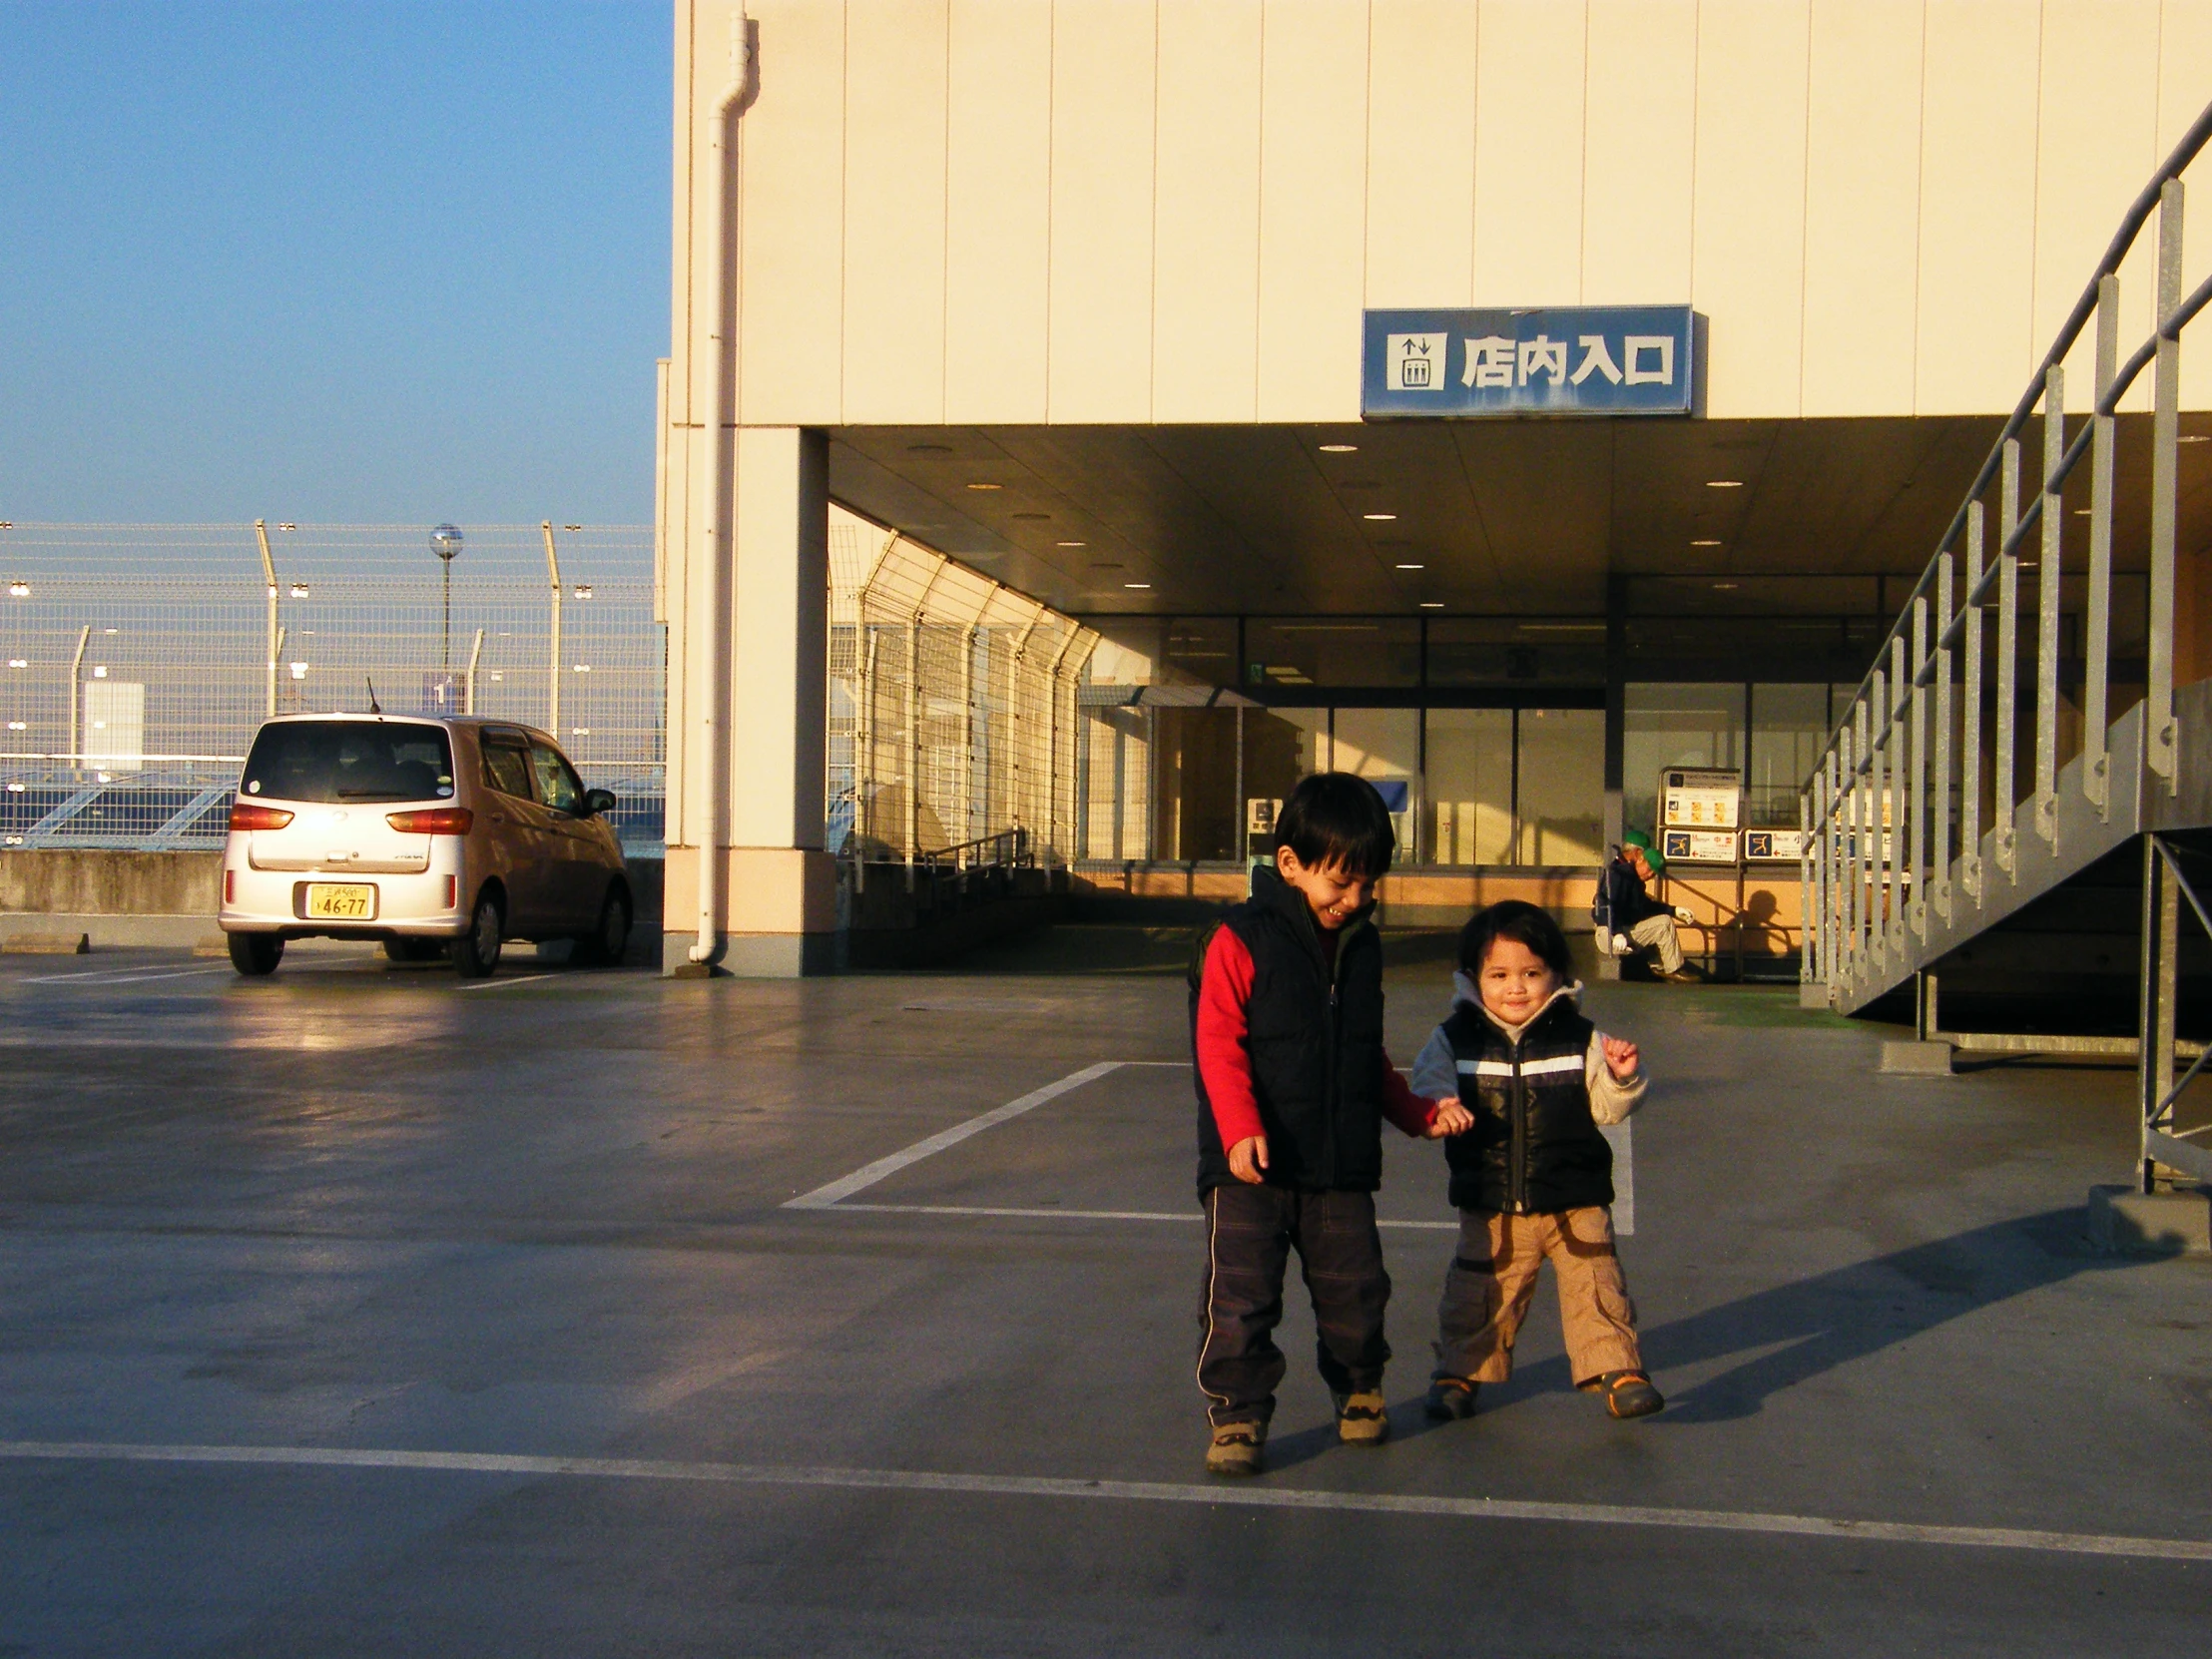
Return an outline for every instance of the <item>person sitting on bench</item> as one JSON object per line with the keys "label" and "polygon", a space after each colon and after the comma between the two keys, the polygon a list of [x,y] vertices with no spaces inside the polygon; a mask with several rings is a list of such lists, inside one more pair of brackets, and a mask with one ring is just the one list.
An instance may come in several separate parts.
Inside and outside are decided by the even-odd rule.
{"label": "person sitting on bench", "polygon": [[1596,947],[1601,954],[1626,959],[1646,947],[1654,952],[1658,977],[1669,983],[1696,983],[1696,976],[1685,967],[1676,924],[1691,921],[1688,911],[1662,904],[1650,895],[1647,885],[1664,866],[1664,858],[1641,831],[1630,830],[1623,835],[1622,842],[1601,873],[1593,913]]}

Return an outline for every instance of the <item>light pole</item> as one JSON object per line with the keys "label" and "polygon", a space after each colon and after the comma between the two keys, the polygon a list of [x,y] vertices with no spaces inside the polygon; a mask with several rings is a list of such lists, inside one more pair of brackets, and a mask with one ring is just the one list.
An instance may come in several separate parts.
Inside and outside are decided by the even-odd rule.
{"label": "light pole", "polygon": [[450,645],[450,612],[451,566],[462,550],[463,534],[459,527],[447,522],[434,528],[430,536],[430,547],[441,563],[443,598],[442,621],[442,668],[449,681],[451,668]]}

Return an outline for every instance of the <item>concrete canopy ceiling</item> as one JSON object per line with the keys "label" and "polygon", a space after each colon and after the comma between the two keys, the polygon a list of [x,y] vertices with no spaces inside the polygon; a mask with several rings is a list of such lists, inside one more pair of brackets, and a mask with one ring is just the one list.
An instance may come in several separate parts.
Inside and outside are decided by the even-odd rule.
{"label": "concrete canopy ceiling", "polygon": [[[1918,576],[2002,426],[1996,415],[1799,420],[1466,421],[1321,425],[843,427],[830,429],[830,494],[850,508],[1058,608],[1078,614],[1418,614],[1425,601],[1451,614],[1601,614],[1607,577]],[[2148,417],[2122,418],[2115,565],[2141,568],[2146,466]],[[2183,448],[2183,546],[2212,538],[2212,446]],[[1829,610],[1836,583],[1804,583],[1803,609]],[[2087,503],[2085,467],[2068,490],[2068,509]],[[2032,422],[2021,444],[2031,472],[2041,439]]]}

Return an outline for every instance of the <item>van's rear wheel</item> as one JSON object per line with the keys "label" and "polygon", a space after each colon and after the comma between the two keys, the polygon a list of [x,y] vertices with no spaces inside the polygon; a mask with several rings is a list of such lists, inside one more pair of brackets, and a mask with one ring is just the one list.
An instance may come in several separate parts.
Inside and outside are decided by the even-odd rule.
{"label": "van's rear wheel", "polygon": [[468,932],[452,940],[450,947],[451,958],[459,977],[478,978],[489,976],[497,967],[503,946],[503,921],[497,899],[487,892],[479,897]]}
{"label": "van's rear wheel", "polygon": [[285,948],[281,935],[270,933],[232,932],[228,936],[228,948],[231,961],[236,971],[245,976],[268,976],[277,965]]}
{"label": "van's rear wheel", "polygon": [[630,903],[626,893],[618,886],[611,886],[604,900],[596,929],[577,939],[577,959],[589,965],[619,965],[625,957],[632,923]]}

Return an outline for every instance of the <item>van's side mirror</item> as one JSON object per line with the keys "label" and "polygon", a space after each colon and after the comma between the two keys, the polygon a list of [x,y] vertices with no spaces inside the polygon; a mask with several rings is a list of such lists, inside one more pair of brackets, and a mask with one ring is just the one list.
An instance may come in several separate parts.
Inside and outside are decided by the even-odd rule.
{"label": "van's side mirror", "polygon": [[612,811],[617,806],[617,797],[606,789],[591,789],[586,792],[583,800],[584,816],[588,818],[600,816]]}

